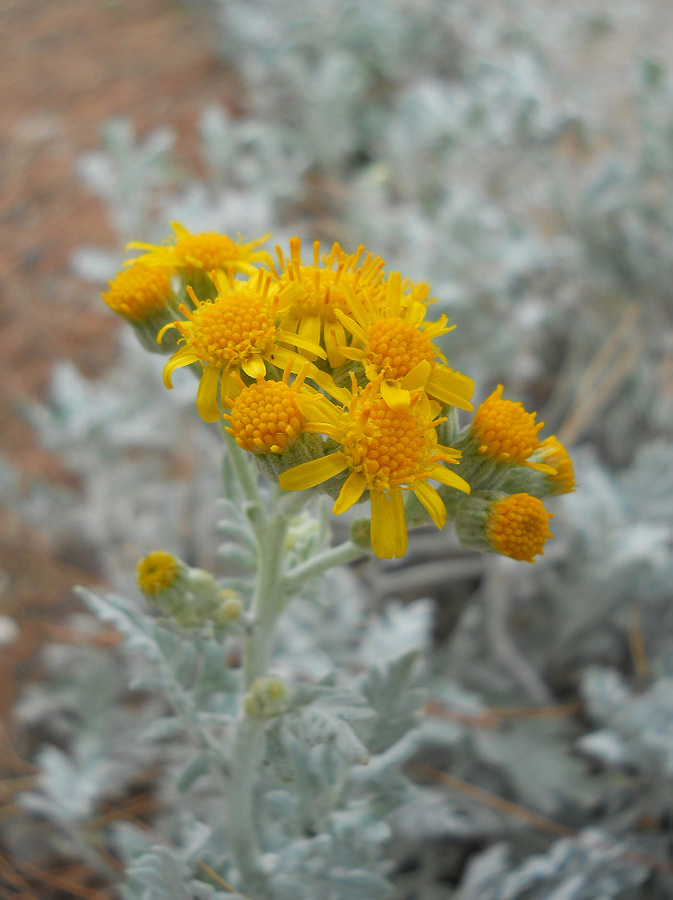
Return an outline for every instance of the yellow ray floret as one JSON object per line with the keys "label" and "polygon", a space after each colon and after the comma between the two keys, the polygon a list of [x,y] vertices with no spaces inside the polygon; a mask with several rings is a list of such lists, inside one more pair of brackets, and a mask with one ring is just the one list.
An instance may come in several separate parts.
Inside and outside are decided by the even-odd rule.
{"label": "yellow ray floret", "polygon": [[215,232],[192,233],[177,222],[171,223],[174,234],[172,241],[162,245],[135,242],[128,244],[128,249],[136,249],[146,251],[136,260],[148,266],[164,268],[180,273],[187,273],[200,270],[207,273],[219,269],[226,270],[231,269],[235,272],[251,275],[256,271],[255,263],[271,263],[271,258],[268,252],[256,249],[269,239],[270,234],[250,242],[236,242],[229,237]]}
{"label": "yellow ray floret", "polygon": [[141,323],[163,311],[168,305],[172,295],[170,281],[168,273],[140,263],[136,263],[129,268],[120,271],[109,284],[109,290],[102,294],[103,301],[115,312],[131,322]]}
{"label": "yellow ray floret", "polygon": [[352,345],[339,348],[346,358],[362,363],[366,377],[371,382],[381,377],[381,393],[388,405],[393,408],[409,406],[413,390],[421,389],[444,405],[449,404],[469,411],[473,408],[470,402],[474,384],[471,379],[447,367],[443,355],[433,343],[433,339],[450,331],[454,326],[446,327],[446,316],[441,316],[438,322],[424,322],[425,304],[404,294],[400,273],[391,273],[386,283],[384,311],[381,304],[361,297],[351,297],[349,315],[340,310],[336,313],[343,326],[352,336]]}
{"label": "yellow ray floret", "polygon": [[380,379],[358,391],[353,384],[353,396],[347,408],[339,408],[322,396],[300,400],[300,405],[311,422],[310,429],[329,435],[340,448],[324,457],[296,466],[280,476],[280,486],[288,491],[314,487],[343,472],[347,475],[333,509],[336,514],[346,511],[368,491],[371,503],[371,541],[374,552],[381,558],[400,557],[406,552],[407,534],[402,491],[411,490],[427,511],[438,528],[443,528],[447,512],[438,493],[427,481],[434,480],[469,493],[469,484],[442,464],[458,462],[460,453],[438,443],[436,429],[441,419],[434,418],[430,402],[425,394],[416,392],[407,407],[391,409],[380,395]]}
{"label": "yellow ray floret", "polygon": [[281,298],[279,306],[283,327],[319,344],[325,349],[330,366],[335,367],[347,361],[340,348],[348,342],[346,334],[336,312],[350,309],[350,298],[368,290],[375,296],[382,290],[383,260],[370,254],[363,256],[364,248],[360,246],[355,254],[346,254],[337,243],[321,259],[319,241],[314,242],[312,264],[304,264],[301,259],[301,243],[298,237],[290,239],[290,256],[286,259],[278,246],[279,271],[275,271]]}
{"label": "yellow ray floret", "polygon": [[541,500],[526,493],[510,495],[494,503],[489,513],[486,525],[486,537],[495,551],[519,561],[533,562],[535,556],[542,554],[547,539],[553,536],[548,526],[551,516],[546,510]]}
{"label": "yellow ray floret", "polygon": [[320,347],[297,335],[280,329],[277,324],[277,297],[270,294],[270,273],[261,271],[245,282],[234,281],[232,274],[212,273],[219,295],[213,300],[201,301],[190,291],[195,307],[192,311],[181,305],[180,310],[187,318],[167,325],[159,334],[160,341],[167,328],[175,328],[180,332],[183,345],[170,359],[164,369],[164,381],[167,387],[172,387],[171,376],[175,369],[197,363],[201,364],[202,370],[197,396],[197,410],[206,422],[216,421],[221,415],[218,399],[218,385],[220,402],[224,406],[226,398],[235,398],[241,389],[239,381],[233,375],[242,373],[254,380],[265,377],[267,363],[283,368],[289,363],[293,371],[298,371],[304,360],[283,345],[290,344],[315,356],[325,356]]}
{"label": "yellow ray floret", "polygon": [[542,428],[544,423],[535,423],[536,413],[528,413],[519,401],[504,400],[502,396],[503,386],[499,385],[477,409],[471,427],[472,434],[478,443],[478,452],[499,462],[526,466],[548,474],[555,474],[555,468],[544,463],[529,461],[529,458],[538,447],[538,431]]}

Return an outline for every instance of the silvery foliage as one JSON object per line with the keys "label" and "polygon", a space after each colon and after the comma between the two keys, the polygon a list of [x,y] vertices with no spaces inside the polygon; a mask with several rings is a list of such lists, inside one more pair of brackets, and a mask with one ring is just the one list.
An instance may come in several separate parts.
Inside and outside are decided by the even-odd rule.
{"label": "silvery foliage", "polygon": [[[137,140],[126,122],[109,123],[102,150],[83,160],[83,177],[106,202],[122,238],[161,240],[175,217],[194,230],[217,229],[251,238],[270,230],[280,242],[293,233],[365,244],[411,277],[426,279],[458,330],[445,338],[449,363],[476,376],[481,395],[499,377],[549,401],[540,415],[555,429],[569,411],[606,393],[574,431],[586,440],[574,453],[579,490],[555,505],[554,540],[534,567],[488,559],[479,569],[442,535],[412,542],[406,568],[372,563],[358,577],[338,571],[291,604],[283,619],[274,669],[292,687],[290,709],[268,722],[260,792],[263,843],[276,898],[383,897],[390,878],[394,900],[668,897],[672,886],[666,860],[671,788],[673,450],[670,443],[671,400],[661,396],[671,335],[663,314],[670,303],[671,165],[670,75],[648,52],[646,23],[652,3],[493,3],[482,0],[344,3],[339,0],[215,1],[221,56],[247,89],[249,111],[237,119],[218,109],[204,110],[200,132],[207,178],[185,180],[174,167],[166,134]],[[227,765],[227,731],[236,679],[236,635],[182,634],[156,618],[134,598],[132,562],[158,545],[224,575],[222,581],[246,595],[253,560],[240,503],[224,500],[218,512],[224,545],[216,552],[213,534],[216,439],[196,422],[189,373],[177,373],[174,393],[160,387],[160,363],[124,340],[121,362],[96,386],[65,365],[55,371],[51,403],[31,413],[41,438],[80,477],[78,490],[46,488],[23,498],[10,472],[1,483],[35,524],[48,519],[56,546],[85,540],[117,594],[88,602],[128,640],[124,652],[87,651],[79,683],[65,670],[25,700],[29,722],[47,721],[58,747],[42,752],[40,786],[25,802],[58,823],[73,855],[91,853],[81,834],[93,807],[131,783],[150,753],[162,770],[155,786],[162,804],[150,835],[126,823],[106,834],[127,866],[126,897],[135,900],[235,896],[216,772]],[[103,690],[91,715],[86,683],[105,665],[116,667],[119,686],[131,672],[137,717],[131,721],[123,691]],[[491,708],[554,703],[582,701],[584,715],[498,718]],[[293,524],[297,558],[327,538],[326,510]],[[80,272],[100,282],[114,274],[120,259],[86,247],[74,261]],[[641,315],[610,362],[608,336],[634,299]],[[442,576],[432,582],[443,609],[424,601],[394,605],[422,593],[439,556]],[[609,65],[586,74],[586,56],[618,61],[631,80],[620,84]],[[516,804],[566,826],[567,835],[520,817]],[[163,476],[184,461],[199,457],[186,485]],[[620,372],[639,335],[647,336],[647,357]],[[422,690],[443,712],[417,719]],[[605,342],[603,379],[585,380]],[[362,580],[385,608],[367,612]],[[444,632],[430,642],[433,607],[439,624],[450,611]]]}
{"label": "silvery foliage", "polygon": [[[282,714],[267,721],[265,755],[260,758],[259,823],[272,897],[280,899],[296,896],[335,898],[387,896],[389,888],[379,856],[391,833],[385,817],[390,810],[414,797],[416,789],[398,770],[417,745],[417,715],[422,695],[413,687],[418,678],[419,655],[427,653],[431,620],[429,603],[420,602],[387,615],[366,615],[357,599],[358,585],[347,572],[336,572],[318,596],[297,601],[281,630],[276,669],[292,686],[290,705]],[[138,740],[157,746],[166,768],[158,789],[165,797],[158,827],[162,842],[148,847],[145,835],[126,825],[124,849],[128,862],[127,898],[172,897],[201,885],[195,896],[205,896],[205,885],[236,882],[237,876],[226,848],[227,823],[220,780],[231,763],[230,727],[237,713],[239,670],[222,664],[237,648],[236,638],[218,639],[206,628],[198,635],[180,633],[129,601],[114,595],[98,597],[86,591],[85,598],[99,616],[124,634],[134,655],[132,689],[157,692],[169,698],[171,711],[152,720]],[[315,643],[310,652],[297,653],[297,637],[301,619],[310,621]],[[187,851],[186,835],[199,834],[198,848]],[[345,628],[335,632],[335,618],[342,618]],[[166,878],[166,859],[171,858],[171,878]]]}

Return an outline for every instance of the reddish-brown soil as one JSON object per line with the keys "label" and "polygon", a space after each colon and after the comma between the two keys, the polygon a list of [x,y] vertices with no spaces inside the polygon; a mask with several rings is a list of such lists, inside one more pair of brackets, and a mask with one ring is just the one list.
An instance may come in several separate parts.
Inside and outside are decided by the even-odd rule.
{"label": "reddish-brown soil", "polygon": [[[44,396],[53,362],[71,358],[88,376],[97,377],[114,358],[115,336],[109,315],[97,306],[95,292],[71,273],[72,252],[86,243],[116,250],[118,240],[107,221],[101,204],[78,181],[76,169],[79,155],[98,146],[101,126],[110,116],[128,117],[141,137],[162,125],[177,132],[177,161],[195,165],[192,148],[199,114],[209,102],[235,107],[235,87],[217,60],[211,44],[210,23],[202,6],[155,0],[4,0],[0,4],[0,304],[0,454],[18,470],[24,490],[36,479],[73,478],[58,461],[40,448],[20,413],[23,402]],[[22,628],[18,641],[0,650],[0,712],[5,724],[0,736],[0,804],[11,798],[11,778],[26,773],[21,738],[12,728],[10,706],[21,682],[38,675],[36,652],[72,605],[71,586],[92,576],[55,558],[46,537],[26,528],[11,509],[0,509],[0,567],[9,578],[0,602],[0,613],[11,616]],[[57,888],[13,866],[0,854],[0,892],[3,897],[108,896],[87,891],[87,872],[72,869],[70,887]],[[10,735],[19,753],[11,751]]]}

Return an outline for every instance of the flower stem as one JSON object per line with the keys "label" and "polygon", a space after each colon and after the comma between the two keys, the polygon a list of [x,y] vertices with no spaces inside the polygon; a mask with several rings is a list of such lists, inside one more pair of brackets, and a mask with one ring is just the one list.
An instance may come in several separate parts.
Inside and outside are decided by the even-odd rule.
{"label": "flower stem", "polygon": [[[291,517],[306,500],[300,495],[288,495],[278,489],[265,528],[257,530],[260,547],[257,585],[251,610],[254,618],[253,633],[244,641],[243,656],[243,683],[246,693],[254,681],[266,671],[272,654],[276,623],[282,610],[283,584],[282,574],[287,531]],[[234,747],[228,796],[231,848],[243,881],[245,891],[257,900],[264,900],[268,895],[265,875],[260,864],[260,851],[254,814],[255,783],[264,733],[264,722],[247,717],[242,708],[238,724]]]}
{"label": "flower stem", "polygon": [[267,524],[266,513],[259,493],[257,472],[250,461],[250,454],[238,446],[234,438],[222,428],[222,433],[225,440],[227,457],[235,473],[238,483],[249,506],[250,512],[250,520],[259,540]]}
{"label": "flower stem", "polygon": [[246,639],[244,649],[244,683],[247,690],[254,680],[266,671],[272,653],[276,622],[282,610],[283,584],[283,565],[286,535],[290,519],[306,500],[299,494],[289,495],[277,489],[267,526],[260,539],[258,580],[251,611],[254,619],[254,629],[252,635]]}
{"label": "flower stem", "polygon": [[233,762],[227,797],[231,849],[243,881],[244,890],[257,900],[262,900],[267,896],[265,875],[260,864],[260,850],[254,818],[254,802],[255,776],[259,766],[259,758],[264,726],[262,721],[245,717],[239,721],[234,748]]}
{"label": "flower stem", "polygon": [[298,590],[309,579],[321,575],[329,569],[336,566],[346,564],[368,555],[369,551],[349,540],[339,545],[316,555],[288,571],[283,581],[284,594]]}

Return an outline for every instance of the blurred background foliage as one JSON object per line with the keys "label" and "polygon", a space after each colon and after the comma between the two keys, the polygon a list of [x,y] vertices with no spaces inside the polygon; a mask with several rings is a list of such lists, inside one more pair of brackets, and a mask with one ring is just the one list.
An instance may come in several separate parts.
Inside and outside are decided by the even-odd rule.
{"label": "blurred background foliage", "polygon": [[[79,160],[80,179],[101,200],[120,239],[116,251],[81,245],[72,262],[95,294],[118,269],[128,239],[161,241],[175,218],[193,231],[218,230],[252,239],[270,230],[279,243],[293,234],[354,248],[360,243],[411,278],[429,282],[436,307],[459,327],[443,339],[448,363],[476,378],[479,401],[500,381],[569,446],[576,464],[577,492],[554,502],[553,538],[543,559],[530,566],[466,553],[448,534],[416,533],[406,560],[358,567],[353,587],[332,588],[345,644],[334,638],[334,612],[297,612],[283,631],[283,651],[313,673],[320,672],[305,637],[346,668],[358,668],[372,651],[365,637],[351,660],[345,649],[363,615],[419,637],[426,702],[408,772],[417,786],[413,797],[387,816],[384,836],[396,900],[531,900],[535,898],[667,898],[672,896],[673,704],[673,261],[673,75],[666,66],[673,37],[673,11],[655,2],[511,0],[190,0],[183,13],[209,16],[215,52],[236,85],[237,105],[204,105],[198,130],[199,164],[190,170],[176,158],[171,130],[146,131],[126,118],[105,123],[100,148]],[[160,384],[161,361],[146,355],[124,332],[117,360],[101,380],[88,381],[68,362],[55,366],[48,401],[25,411],[41,442],[79,477],[78,487],[42,483],[24,491],[8,462],[0,488],[27,521],[47,530],[55,541],[85,547],[111,588],[134,597],[133,566],[142,553],[162,545],[194,565],[217,567],[219,442],[194,414],[191,384],[182,378],[170,394]],[[127,860],[132,876],[125,897],[143,900],[209,896],[197,864],[206,843],[196,831],[207,799],[185,779],[183,796],[169,789],[165,773],[189,763],[180,744],[136,740],[161,711],[152,692],[127,694],[128,670],[141,666],[132,649],[51,647],[45,657],[48,678],[24,692],[17,714],[40,738],[38,785],[21,799],[28,814],[54,824],[50,839],[61,854],[83,860],[109,881],[111,855]],[[159,796],[160,811],[147,822],[177,848],[169,856],[130,825],[96,824],[100,803],[149,787]],[[0,832],[11,852],[26,859],[26,836],[0,822]],[[380,896],[367,880],[345,884],[343,896]],[[333,887],[312,887],[311,899],[342,897]],[[352,610],[343,598],[357,591],[361,602]],[[95,629],[94,620],[81,613],[80,628]]]}

